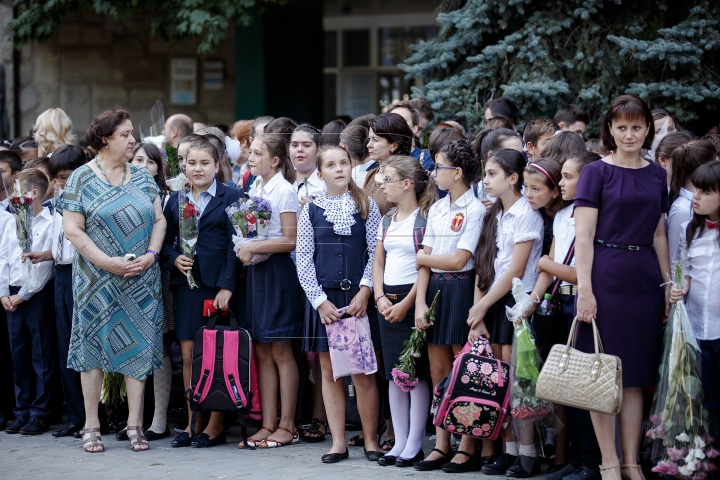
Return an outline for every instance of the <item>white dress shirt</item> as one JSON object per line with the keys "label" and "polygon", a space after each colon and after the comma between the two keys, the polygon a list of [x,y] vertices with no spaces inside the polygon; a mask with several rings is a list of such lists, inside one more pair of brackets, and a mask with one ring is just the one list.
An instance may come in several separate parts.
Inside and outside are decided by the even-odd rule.
{"label": "white dress shirt", "polygon": [[[41,281],[40,285],[35,291],[31,292],[25,287],[24,268],[21,259],[21,252],[16,233],[16,224],[13,216],[13,221],[7,223],[0,240],[0,296],[9,296],[9,286],[22,287],[18,293],[25,301],[29,300],[36,291],[40,291],[53,276],[53,261],[45,261],[32,266],[38,270],[38,275]],[[53,218],[48,208],[44,207],[40,213],[32,219],[32,233],[33,239],[31,252],[37,252],[51,250],[52,246]]]}
{"label": "white dress shirt", "polygon": [[53,217],[52,244],[52,251],[54,260],[57,265],[72,265],[75,249],[71,242],[64,236],[63,221],[63,217],[55,210]]}
{"label": "white dress shirt", "polygon": [[369,166],[373,165],[376,161],[368,157],[365,162],[353,168],[351,174],[354,182],[361,188],[363,187],[365,182],[367,172]]}
{"label": "white dress shirt", "polygon": [[526,292],[530,292],[534,286],[537,279],[537,265],[542,252],[544,225],[541,214],[531,208],[526,198],[522,196],[503,216],[502,212],[498,212],[497,219],[498,223],[496,239],[497,253],[494,264],[495,270],[495,275],[491,289],[507,271],[511,264],[515,244],[532,240],[533,242],[530,255],[522,279],[523,284]]}
{"label": "white dress shirt", "polygon": [[200,214],[198,218],[201,218],[204,211],[207,206],[213,197],[214,198],[216,196],[217,180],[213,180],[213,182],[210,186],[206,191],[200,192],[198,200],[194,198],[192,187],[190,190],[188,195],[188,199],[198,210]]}
{"label": "white dress shirt", "polygon": [[688,190],[681,188],[678,196],[672,204],[667,217],[667,227],[669,248],[671,271],[674,271],[674,267],[680,262],[680,238],[685,235],[685,230],[681,225],[686,224],[692,219],[693,213],[692,201],[693,193]]}
{"label": "white dress shirt", "polygon": [[717,229],[711,230],[706,228],[701,237],[695,237],[692,241],[688,250],[685,234],[688,222],[682,223],[682,233],[680,237],[680,252],[687,251],[687,255],[685,267],[685,275],[691,277],[690,286],[685,302],[689,318],[697,340],[715,340],[720,338],[720,296],[717,292],[720,284],[720,246]]}
{"label": "white dress shirt", "polygon": [[250,188],[249,195],[251,197],[257,196],[263,198],[271,204],[272,211],[267,232],[268,232],[267,239],[273,239],[283,237],[282,233],[280,213],[291,212],[297,214],[299,207],[299,202],[296,188],[285,179],[281,172],[278,171],[265,185],[261,177],[257,177]]}
{"label": "white dress shirt", "polygon": [[[458,272],[468,271],[474,269],[474,253],[478,243],[486,210],[484,206],[479,199],[475,197],[473,189],[470,189],[452,204],[450,204],[450,194],[433,204],[429,210],[426,229],[422,245],[432,248],[432,255],[443,255],[454,254],[457,249],[462,249],[471,252],[469,260]],[[447,272],[449,271],[432,268],[432,272]]]}
{"label": "white dress shirt", "polygon": [[[553,261],[559,264],[563,264],[576,235],[575,226],[575,220],[573,214],[575,208],[572,204],[557,212],[553,224],[553,233],[555,242],[554,247],[554,256]],[[574,254],[569,265],[575,268],[575,258]],[[562,281],[561,285],[571,285],[571,283],[566,281]]]}
{"label": "white dress shirt", "polygon": [[3,212],[8,213],[7,211],[9,204],[9,197],[8,197],[4,200],[0,200],[0,208]]}
{"label": "white dress shirt", "polygon": [[309,198],[317,197],[326,191],[325,181],[318,179],[318,171],[316,168],[311,175],[306,178],[304,182],[299,182],[296,180],[293,184],[298,196],[298,200],[300,200],[304,197]]}

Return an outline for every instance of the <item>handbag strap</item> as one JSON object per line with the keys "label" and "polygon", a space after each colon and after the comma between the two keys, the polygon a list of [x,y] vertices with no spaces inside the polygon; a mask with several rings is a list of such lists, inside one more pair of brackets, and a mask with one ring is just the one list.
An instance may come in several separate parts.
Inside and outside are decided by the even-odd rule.
{"label": "handbag strap", "polygon": [[[592,374],[592,381],[596,380],[599,375],[601,365],[600,354],[605,352],[604,351],[597,327],[595,319],[592,319],[593,335],[595,355],[595,360],[591,374]],[[571,348],[575,349],[576,336],[578,328],[579,317],[576,316],[571,327],[570,334],[566,346],[566,348],[558,368],[560,373],[564,372],[567,368]]]}
{"label": "handbag strap", "polygon": [[[575,238],[573,238],[572,242],[564,260],[562,265],[568,265],[571,263],[574,256],[574,250]],[[551,298],[554,298],[557,292],[562,281],[558,277],[554,282],[551,289]]]}

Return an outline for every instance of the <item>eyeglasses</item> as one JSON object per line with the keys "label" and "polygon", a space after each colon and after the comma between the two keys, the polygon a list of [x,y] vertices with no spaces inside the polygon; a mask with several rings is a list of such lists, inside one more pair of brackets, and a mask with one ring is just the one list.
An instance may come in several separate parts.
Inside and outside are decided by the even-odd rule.
{"label": "eyeglasses", "polygon": [[404,180],[402,179],[393,179],[390,177],[383,177],[378,183],[385,185],[392,183],[398,182]]}
{"label": "eyeglasses", "polygon": [[454,170],[458,167],[448,166],[444,166],[438,165],[436,164],[433,170],[430,171],[430,174],[431,173],[437,170]]}

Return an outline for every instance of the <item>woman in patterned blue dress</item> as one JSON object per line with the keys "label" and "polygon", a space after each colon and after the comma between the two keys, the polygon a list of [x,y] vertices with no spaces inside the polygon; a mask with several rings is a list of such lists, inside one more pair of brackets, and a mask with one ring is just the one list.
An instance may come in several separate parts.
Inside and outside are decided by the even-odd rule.
{"label": "woman in patterned blue dress", "polygon": [[[85,450],[92,453],[105,451],[99,433],[98,406],[104,371],[124,374],[127,388],[129,411],[127,432],[133,452],[145,450],[149,447],[142,431],[142,402],[145,380],[152,370],[163,368],[161,287],[157,258],[164,237],[166,225],[162,212],[157,184],[146,170],[129,164],[135,143],[132,124],[128,114],[120,109],[102,113],[91,123],[86,136],[88,143],[99,152],[97,157],[71,174],[58,205],[58,210],[63,216],[63,226],[67,238],[77,249],[73,264],[73,289],[75,302],[67,367],[80,371],[85,402],[86,420],[83,437]],[[125,260],[128,254],[134,255],[134,259]]]}

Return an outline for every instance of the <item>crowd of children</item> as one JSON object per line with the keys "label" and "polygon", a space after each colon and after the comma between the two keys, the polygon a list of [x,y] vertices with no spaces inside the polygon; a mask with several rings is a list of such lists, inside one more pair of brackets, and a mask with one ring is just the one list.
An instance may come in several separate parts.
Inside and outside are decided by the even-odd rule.
{"label": "crowd of children", "polygon": [[[229,133],[240,145],[234,154],[219,129],[207,128],[194,133],[189,117],[174,114],[165,125],[165,142],[176,149],[181,173],[171,179],[166,158],[153,143],[134,144],[132,163],[147,169],[159,188],[166,228],[159,261],[163,299],[163,368],[153,370],[153,420],[144,432],[134,432],[135,444],[170,436],[167,419],[172,381],[171,349],[178,344],[183,391],[190,387],[195,335],[207,321],[203,302],[210,299],[218,309],[232,310],[254,341],[262,421],[255,432],[238,444],[239,448],[272,448],[333,438],[323,463],[336,463],[349,458],[349,446],[362,446],[366,458],[381,465],[526,478],[540,473],[541,457],[555,456],[545,473],[547,480],[644,480],[638,464],[642,418],[647,417],[646,389],[655,387],[663,327],[669,306],[683,298],[702,356],[702,381],[711,434],[717,439],[720,408],[720,302],[713,294],[720,281],[720,135],[710,134],[700,140],[663,109],[652,110],[638,96],[617,97],[599,123],[600,139],[583,139],[591,118],[577,106],[568,105],[551,118],[530,119],[518,134],[519,109],[506,97],[487,104],[483,131],[467,132],[459,116],[434,123],[433,111],[424,99],[398,102],[382,114],[332,122],[322,130],[281,116],[239,122]],[[63,405],[68,425],[53,435],[82,437],[87,426],[80,364],[69,350],[72,335],[81,335],[73,310],[73,271],[80,255],[64,232],[58,199],[73,173],[97,154],[73,138],[72,125],[62,110],[52,109],[39,117],[35,142],[28,138],[0,151],[0,300],[7,314],[0,321],[0,352],[7,367],[0,372],[0,425],[7,433],[40,434],[46,431],[58,405]],[[451,432],[436,426],[433,451],[423,451],[433,387],[450,374],[454,358],[466,344],[487,338],[497,359],[510,363],[514,329],[505,312],[517,302],[510,289],[517,277],[533,301],[522,316],[530,320],[541,356],[546,357],[553,344],[566,342],[573,320],[596,321],[606,352],[623,358],[624,404],[619,416],[621,461],[616,452],[615,418],[565,406],[543,433],[540,452],[533,432],[509,427],[497,443],[462,435],[458,448]],[[362,432],[346,443],[347,389],[331,357],[327,326],[349,316],[367,317],[378,373],[349,375]],[[272,209],[265,237],[236,248],[226,208],[245,197],[261,197]],[[221,413],[194,417],[191,408],[171,442],[173,447],[211,447],[225,443],[233,423]],[[427,340],[416,362],[417,384],[409,391],[393,381],[393,371],[412,333],[424,330]],[[187,185],[199,218],[195,254],[190,258],[181,249],[179,190]],[[32,234],[30,250],[21,248],[12,202],[19,191],[32,198]],[[547,294],[556,295],[558,310],[548,317],[535,311]],[[684,263],[684,287],[663,285],[677,265]],[[105,451],[97,431],[85,450]],[[578,345],[590,351],[588,330],[582,326]],[[36,282],[28,281],[26,260],[35,266]],[[42,141],[51,134],[62,143]],[[52,390],[58,376],[63,389]],[[426,322],[431,304],[435,315]]]}

